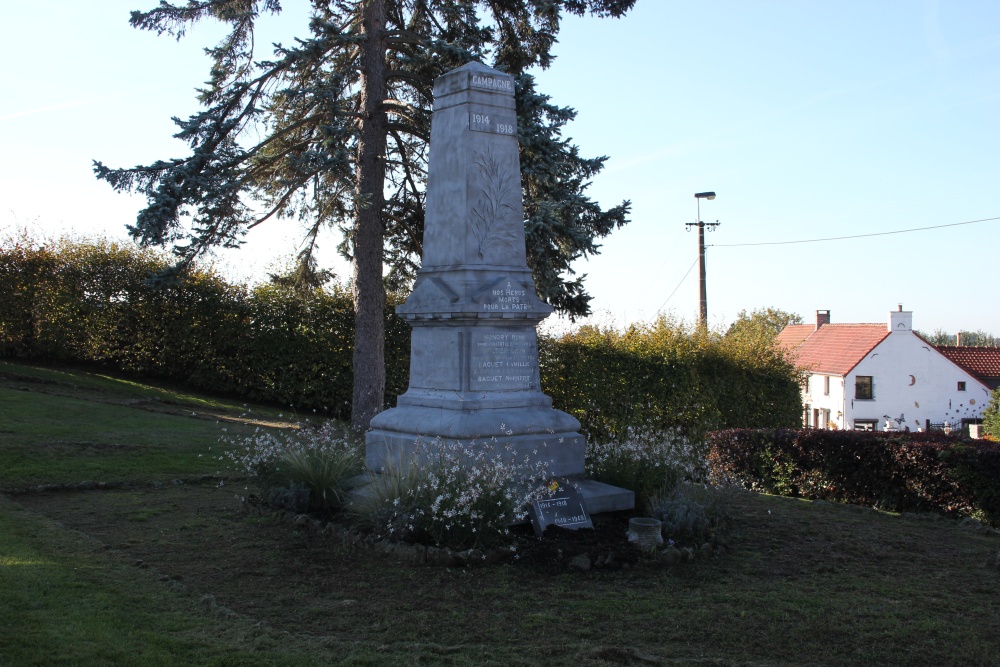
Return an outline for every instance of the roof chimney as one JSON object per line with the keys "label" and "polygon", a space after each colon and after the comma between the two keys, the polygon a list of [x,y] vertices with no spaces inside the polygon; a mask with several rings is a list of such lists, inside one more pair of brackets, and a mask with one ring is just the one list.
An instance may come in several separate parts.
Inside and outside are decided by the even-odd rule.
{"label": "roof chimney", "polygon": [[912,311],[903,311],[900,303],[898,311],[890,311],[889,316],[888,327],[889,333],[906,333],[912,331]]}
{"label": "roof chimney", "polygon": [[817,330],[824,325],[830,323],[830,310],[816,310],[816,330]]}

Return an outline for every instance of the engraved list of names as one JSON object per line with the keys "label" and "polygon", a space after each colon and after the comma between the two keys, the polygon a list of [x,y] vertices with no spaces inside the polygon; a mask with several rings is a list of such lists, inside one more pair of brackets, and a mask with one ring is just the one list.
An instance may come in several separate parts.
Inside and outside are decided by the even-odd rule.
{"label": "engraved list of names", "polygon": [[471,340],[470,389],[475,390],[525,390],[537,388],[537,344],[534,328],[521,328],[515,329],[492,327],[472,330]]}

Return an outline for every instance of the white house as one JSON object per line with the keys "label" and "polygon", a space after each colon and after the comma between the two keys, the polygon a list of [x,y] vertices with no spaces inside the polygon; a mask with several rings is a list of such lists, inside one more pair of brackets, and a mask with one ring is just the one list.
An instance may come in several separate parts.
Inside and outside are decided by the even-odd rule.
{"label": "white house", "polygon": [[949,359],[912,330],[912,311],[904,311],[890,311],[887,324],[832,324],[829,311],[818,311],[815,325],[788,325],[776,339],[798,367],[806,371],[806,381],[802,390],[804,409],[803,422],[806,427],[869,430],[895,429],[924,430],[934,427],[959,428],[967,421],[978,420],[989,401],[990,390],[982,381]]}

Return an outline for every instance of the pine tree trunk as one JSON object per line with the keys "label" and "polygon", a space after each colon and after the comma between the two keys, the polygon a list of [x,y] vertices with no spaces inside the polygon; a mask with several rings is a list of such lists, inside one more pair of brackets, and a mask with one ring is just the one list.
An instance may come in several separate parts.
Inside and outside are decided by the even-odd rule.
{"label": "pine tree trunk", "polygon": [[386,297],[383,279],[383,222],[385,162],[387,119],[382,106],[387,94],[385,74],[386,36],[386,17],[384,0],[367,0],[363,9],[362,24],[366,39],[361,47],[361,118],[359,125],[356,184],[358,200],[353,240],[353,294],[355,313],[355,333],[353,357],[353,383],[352,426],[355,430],[367,430],[372,417],[382,410],[385,381],[384,350],[384,310]]}

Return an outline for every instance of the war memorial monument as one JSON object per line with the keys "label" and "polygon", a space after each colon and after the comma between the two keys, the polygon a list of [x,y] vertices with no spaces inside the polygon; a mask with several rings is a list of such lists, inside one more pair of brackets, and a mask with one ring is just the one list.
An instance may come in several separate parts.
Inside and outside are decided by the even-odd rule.
{"label": "war memorial monument", "polygon": [[374,417],[366,439],[367,466],[374,471],[412,459],[419,441],[439,439],[472,447],[510,447],[518,461],[527,457],[545,461],[551,475],[572,479],[591,513],[633,508],[635,495],[630,491],[584,479],[585,440],[575,417],[552,408],[552,400],[540,390],[536,327],[553,309],[538,298],[526,256],[513,77],[474,61],[435,80],[422,263],[411,295],[395,311],[412,326],[409,390],[398,397],[397,406]]}

